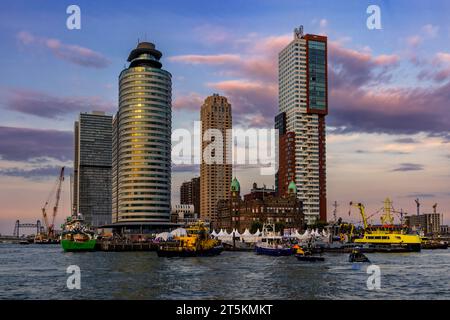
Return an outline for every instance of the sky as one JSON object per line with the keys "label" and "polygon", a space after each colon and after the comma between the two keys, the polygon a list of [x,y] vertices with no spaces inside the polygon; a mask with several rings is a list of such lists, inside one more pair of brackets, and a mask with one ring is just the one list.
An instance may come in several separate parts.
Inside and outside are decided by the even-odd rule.
{"label": "sky", "polygon": [[[329,114],[327,118],[327,182],[329,217],[333,212],[332,202],[338,201],[338,215],[354,223],[361,220],[356,211],[349,212],[349,201],[364,202],[369,213],[377,211],[386,197],[391,197],[396,209],[415,214],[414,198],[420,198],[424,212],[432,212],[432,204],[437,203],[446,223],[450,223],[450,58],[450,1],[369,1],[359,0],[337,1],[268,0],[226,1],[26,1],[16,0],[0,2],[0,234],[12,234],[15,220],[30,222],[42,219],[40,210],[54,185],[60,166],[73,167],[73,123],[81,112],[101,110],[113,115],[118,109],[118,77],[130,52],[140,40],[152,41],[163,54],[163,67],[173,75],[173,128],[191,128],[199,119],[200,107],[204,99],[213,93],[225,95],[232,104],[234,127],[273,128],[273,117],[278,113],[277,59],[279,51],[293,39],[293,28],[303,25],[305,33],[328,35],[329,83]],[[249,191],[253,182],[270,186],[274,184],[273,176],[262,176],[258,168],[241,166],[233,170],[244,192]],[[179,184],[199,174],[196,166],[174,166],[172,177],[172,203],[179,202]],[[77,4],[81,10],[81,30],[69,30],[66,26],[67,6]],[[379,5],[382,28],[371,30],[366,26],[368,5]],[[57,225],[70,213],[69,179],[65,179],[61,209],[57,218]]]}

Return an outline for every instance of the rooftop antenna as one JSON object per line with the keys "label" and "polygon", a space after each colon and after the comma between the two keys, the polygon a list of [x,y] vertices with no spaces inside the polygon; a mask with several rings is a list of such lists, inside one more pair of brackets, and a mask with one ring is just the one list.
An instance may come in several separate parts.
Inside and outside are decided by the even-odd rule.
{"label": "rooftop antenna", "polygon": [[437,205],[439,204],[435,203],[433,206],[433,213],[436,214],[437,212]]}
{"label": "rooftop antenna", "polygon": [[294,29],[294,37],[295,39],[299,39],[303,38],[304,34],[304,29],[303,25],[298,26],[300,27]]}

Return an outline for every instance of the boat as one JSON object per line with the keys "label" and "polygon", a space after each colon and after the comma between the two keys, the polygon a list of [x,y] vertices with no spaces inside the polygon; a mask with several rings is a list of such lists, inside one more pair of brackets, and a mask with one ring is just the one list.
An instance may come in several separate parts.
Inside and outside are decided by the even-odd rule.
{"label": "boat", "polygon": [[223,251],[223,247],[218,240],[212,238],[209,233],[205,225],[201,220],[186,229],[186,234],[177,236],[172,239],[161,243],[157,248],[157,255],[160,257],[193,257],[214,256],[218,255]]}
{"label": "boat", "polygon": [[61,237],[61,246],[65,252],[84,251],[91,251],[95,250],[96,242],[96,236],[94,232],[88,228],[81,214],[71,216],[66,219],[66,223],[62,226],[63,230]]}
{"label": "boat", "polygon": [[370,260],[358,249],[356,249],[352,251],[352,252],[349,256],[349,262],[356,263],[354,262],[361,263],[370,263]]}
{"label": "boat", "polygon": [[421,237],[421,248],[424,249],[432,250],[437,249],[447,249],[448,247],[448,242],[446,241],[434,239],[432,239],[425,237]]}
{"label": "boat", "polygon": [[389,252],[391,246],[394,251],[403,250],[407,252],[419,252],[421,249],[421,240],[418,234],[410,234],[407,226],[401,225],[393,225],[394,219],[391,213],[391,209],[392,203],[388,197],[385,201],[384,213],[381,217],[382,225],[369,226],[366,218],[364,205],[360,203],[356,204],[351,202],[350,205],[358,208],[363,219],[364,231],[362,238],[355,239],[354,242],[359,245],[366,244],[378,246],[382,249]]}
{"label": "boat", "polygon": [[283,239],[279,234],[275,232],[275,226],[272,224],[263,224],[263,234],[260,242],[255,244],[255,250],[256,254],[262,255],[279,256],[289,256],[294,254],[294,250],[291,246],[286,244]]}
{"label": "boat", "polygon": [[325,261],[325,258],[321,256],[317,255],[315,255],[309,250],[305,250],[297,245],[296,244],[293,248],[295,251],[295,256],[299,261],[312,262],[321,262]]}

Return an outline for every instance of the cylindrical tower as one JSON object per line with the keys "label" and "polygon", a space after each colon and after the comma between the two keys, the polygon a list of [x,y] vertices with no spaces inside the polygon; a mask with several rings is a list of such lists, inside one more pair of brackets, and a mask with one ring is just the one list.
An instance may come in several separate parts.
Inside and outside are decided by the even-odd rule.
{"label": "cylindrical tower", "polygon": [[162,53],[156,49],[154,44],[142,41],[130,54],[128,58],[129,66],[122,71],[119,77],[119,110],[116,123],[117,127],[116,151],[117,197],[117,222],[170,222],[171,174],[171,74],[163,69],[160,60]]}

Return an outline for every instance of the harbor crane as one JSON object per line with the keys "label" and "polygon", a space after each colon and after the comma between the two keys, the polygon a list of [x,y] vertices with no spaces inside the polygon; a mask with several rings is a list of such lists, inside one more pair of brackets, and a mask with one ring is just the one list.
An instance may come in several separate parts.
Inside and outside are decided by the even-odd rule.
{"label": "harbor crane", "polygon": [[44,242],[45,240],[50,241],[55,238],[55,232],[54,227],[55,219],[57,215],[61,194],[62,185],[64,180],[64,167],[62,167],[59,175],[56,181],[56,189],[55,204],[54,204],[50,223],[47,211],[50,199],[53,193],[53,190],[41,210],[42,212],[44,224],[46,229],[46,233],[37,235],[35,240],[40,242]]}
{"label": "harbor crane", "polygon": [[360,213],[362,217],[364,229],[366,229],[368,228],[367,219],[365,213],[365,208],[363,204],[361,203],[356,203],[350,202],[350,206],[353,206],[359,209]]}

